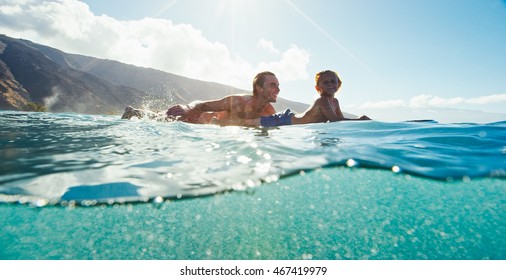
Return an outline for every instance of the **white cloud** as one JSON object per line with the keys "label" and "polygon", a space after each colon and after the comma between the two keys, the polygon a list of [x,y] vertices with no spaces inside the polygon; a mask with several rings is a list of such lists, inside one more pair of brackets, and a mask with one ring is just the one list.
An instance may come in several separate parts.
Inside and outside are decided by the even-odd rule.
{"label": "white cloud", "polygon": [[418,95],[420,96],[413,97],[409,102],[409,106],[413,108],[430,107],[452,106],[453,105],[462,104],[465,100],[465,99],[461,97],[451,98],[445,98],[429,95]]}
{"label": "white cloud", "polygon": [[259,71],[269,69],[278,75],[282,81],[290,81],[306,79],[309,76],[306,68],[309,63],[310,59],[310,54],[307,50],[299,48],[295,45],[292,45],[289,49],[284,52],[283,53],[280,61],[266,62],[260,63],[257,69]]}
{"label": "white cloud", "polygon": [[249,89],[252,78],[256,72],[266,70],[274,71],[282,80],[293,80],[304,79],[308,76],[309,52],[293,45],[282,53],[274,47],[274,43],[263,39],[259,40],[259,46],[281,55],[274,61],[259,62],[255,65],[235,54],[231,54],[225,44],[208,41],[201,31],[188,24],[174,24],[169,20],[149,18],[129,21],[121,21],[105,15],[97,16],[93,14],[85,3],[74,0],[39,1],[33,0],[3,0],[0,6],[0,32],[12,37],[18,37],[54,47],[68,52],[115,60],[135,65],[154,68],[189,77],[223,83]]}
{"label": "white cloud", "polygon": [[413,97],[407,102],[401,99],[372,102],[367,102],[355,107],[363,109],[400,108],[406,107],[409,108],[419,108],[442,107],[450,107],[467,104],[470,105],[486,105],[506,102],[506,94],[495,94],[497,95],[492,95],[470,98],[459,97],[447,98],[429,95],[421,95]]}
{"label": "white cloud", "polygon": [[274,43],[263,38],[261,38],[257,44],[257,46],[263,49],[265,49],[271,53],[275,54],[279,54],[280,53],[279,50],[274,47]]}
{"label": "white cloud", "polygon": [[492,95],[479,97],[475,98],[471,98],[467,100],[466,99],[466,103],[471,104],[477,104],[481,105],[492,104],[502,102],[506,102],[506,94],[498,94],[496,95]]}
{"label": "white cloud", "polygon": [[371,102],[367,102],[363,104],[358,106],[358,108],[366,108],[366,109],[370,108],[374,108],[378,109],[383,108],[394,108],[405,107],[408,105],[402,100],[384,100],[386,101]]}

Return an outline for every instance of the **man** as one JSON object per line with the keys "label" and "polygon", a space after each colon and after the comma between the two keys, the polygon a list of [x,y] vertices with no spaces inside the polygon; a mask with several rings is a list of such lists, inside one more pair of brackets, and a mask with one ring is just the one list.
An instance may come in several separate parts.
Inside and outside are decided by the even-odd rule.
{"label": "man", "polygon": [[[264,116],[269,116],[275,113],[275,110],[271,103],[277,101],[277,97],[280,91],[279,87],[279,83],[275,74],[266,71],[257,74],[253,81],[253,95],[230,95],[218,100],[202,101],[196,101],[186,105],[174,105],[167,110],[165,118],[168,120],[178,120],[191,123],[209,124],[210,123],[233,123],[241,119],[252,119]],[[155,113],[127,107],[122,118],[129,119],[134,116],[141,117],[146,115],[151,118],[155,118],[159,116]]]}
{"label": "man", "polygon": [[261,72],[254,77],[253,84],[253,95],[230,95],[218,100],[204,101],[199,101],[193,102],[188,105],[177,105],[173,106],[167,110],[166,115],[168,119],[177,119],[181,121],[192,123],[212,123],[210,122],[222,123],[233,122],[238,119],[251,119],[274,114],[275,110],[270,103],[277,101],[277,97],[280,91],[279,87],[279,83],[275,75],[270,72]]}

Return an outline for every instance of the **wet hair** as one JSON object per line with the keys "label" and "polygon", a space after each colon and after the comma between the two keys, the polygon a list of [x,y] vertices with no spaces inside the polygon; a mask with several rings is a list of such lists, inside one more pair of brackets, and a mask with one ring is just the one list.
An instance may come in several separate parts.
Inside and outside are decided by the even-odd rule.
{"label": "wet hair", "polygon": [[263,87],[264,84],[266,79],[265,77],[271,75],[271,76],[275,76],[275,74],[271,72],[267,71],[265,71],[257,74],[253,80],[253,94],[255,95],[257,94],[256,87],[258,85],[262,87]]}
{"label": "wet hair", "polygon": [[328,70],[323,70],[325,71],[318,72],[315,76],[315,84],[318,85],[319,80],[322,75],[324,74],[331,73],[336,75],[338,79],[338,85],[337,89],[339,89],[341,87],[342,83],[342,81],[339,75],[336,71]]}

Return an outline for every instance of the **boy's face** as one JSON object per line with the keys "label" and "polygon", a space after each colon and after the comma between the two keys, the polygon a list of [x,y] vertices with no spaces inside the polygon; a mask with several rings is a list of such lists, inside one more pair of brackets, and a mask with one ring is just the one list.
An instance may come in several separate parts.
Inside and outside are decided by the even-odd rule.
{"label": "boy's face", "polygon": [[318,84],[315,87],[318,92],[322,95],[334,95],[337,91],[339,87],[339,80],[336,74],[328,72],[321,75],[318,80]]}

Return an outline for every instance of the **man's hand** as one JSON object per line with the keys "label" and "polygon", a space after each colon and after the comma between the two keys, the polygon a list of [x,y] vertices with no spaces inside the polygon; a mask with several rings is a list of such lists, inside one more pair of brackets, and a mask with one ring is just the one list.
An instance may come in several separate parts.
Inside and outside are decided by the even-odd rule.
{"label": "man's hand", "polygon": [[166,112],[167,119],[168,118],[175,119],[179,119],[178,118],[186,115],[189,109],[188,106],[184,105],[176,104],[178,105],[171,106]]}
{"label": "man's hand", "polygon": [[178,104],[169,108],[166,113],[166,118],[169,120],[177,120],[185,122],[194,123],[198,123],[198,120],[200,116],[201,112],[194,110],[187,105],[182,105]]}

